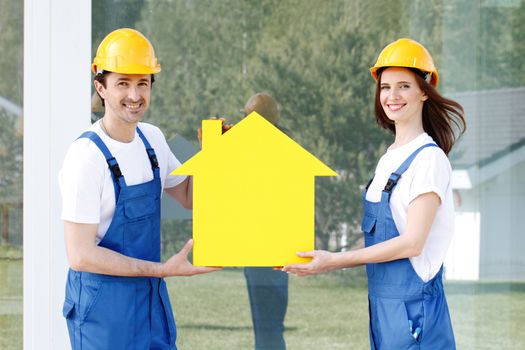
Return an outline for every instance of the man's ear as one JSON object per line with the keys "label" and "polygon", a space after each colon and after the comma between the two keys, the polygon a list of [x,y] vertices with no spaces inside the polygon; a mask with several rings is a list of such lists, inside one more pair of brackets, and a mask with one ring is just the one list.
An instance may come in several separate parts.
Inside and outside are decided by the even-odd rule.
{"label": "man's ear", "polygon": [[104,99],[105,99],[105,90],[106,90],[102,83],[98,82],[100,81],[95,80],[94,83],[94,85],[95,89],[100,96]]}

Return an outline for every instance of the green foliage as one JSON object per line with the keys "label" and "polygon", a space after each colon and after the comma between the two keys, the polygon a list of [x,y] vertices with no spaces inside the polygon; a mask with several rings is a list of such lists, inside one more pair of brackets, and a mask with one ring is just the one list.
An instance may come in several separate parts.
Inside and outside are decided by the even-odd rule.
{"label": "green foliage", "polygon": [[[0,47],[2,51],[0,58],[0,96],[12,103],[22,105],[23,94],[22,90],[23,82],[23,1],[0,0]],[[22,125],[21,116],[11,114],[5,109],[0,106],[0,203],[20,203],[22,199]]]}
{"label": "green foliage", "polygon": [[16,247],[16,246],[0,244],[0,261],[1,259],[14,260],[21,260],[23,256],[23,252],[21,248],[22,247]]}
{"label": "green foliage", "polygon": [[247,49],[243,46],[242,9],[228,2],[216,1],[168,1],[159,3],[151,1],[147,3],[144,19],[137,25],[138,29],[146,33],[154,44],[163,69],[155,83],[150,120],[160,126],[169,139],[177,132],[190,140],[194,140],[196,131],[202,119],[219,114],[223,116],[235,116],[242,106],[243,84],[243,66]]}
{"label": "green foliage", "polygon": [[23,263],[22,259],[16,260],[1,259],[3,245],[0,245],[0,349],[5,350],[15,350],[22,349],[23,345]]}
{"label": "green foliage", "polygon": [[[0,103],[0,207],[2,215],[0,219],[1,234],[0,243],[13,243],[9,237],[14,234],[21,238],[21,228],[22,223],[21,214],[22,192],[22,135],[23,131],[22,116],[5,108]],[[23,96],[23,1],[0,0],[0,47],[1,51],[0,58],[0,98],[9,105],[22,106]],[[0,257],[19,258],[22,253],[16,249],[6,246],[0,246]]]}
{"label": "green foliage", "polygon": [[525,76],[523,72],[525,61],[523,54],[525,53],[525,3],[521,0],[521,6],[517,7],[481,7],[480,12],[480,37],[478,49],[479,55],[480,73],[478,77],[478,86],[482,89],[506,87],[516,87],[525,85]]}
{"label": "green foliage", "polygon": [[[257,68],[250,83],[251,91],[271,91],[279,100],[282,106],[283,124],[292,131],[292,135],[297,141],[338,172],[340,176],[335,179],[318,179],[316,189],[316,229],[317,247],[339,250],[342,244],[340,237],[347,235],[348,245],[353,245],[359,237],[359,219],[361,215],[360,193],[369,177],[374,163],[384,146],[385,134],[378,131],[374,121],[372,108],[373,95],[371,79],[368,70],[373,53],[367,42],[367,33],[357,26],[348,28],[343,3],[338,7],[329,3],[322,5],[318,4],[315,12],[309,10],[307,5],[301,10],[281,7],[273,20],[279,23],[284,36],[273,36],[272,30],[263,33],[258,47]],[[318,31],[318,27],[329,27],[330,31]],[[292,19],[284,22],[284,18]]]}
{"label": "green foliage", "polygon": [[0,204],[7,204],[21,203],[22,199],[22,178],[21,178],[23,162],[22,161],[22,150],[23,150],[21,117],[7,113],[5,110],[0,108],[0,165]]}
{"label": "green foliage", "polygon": [[[162,220],[161,225],[162,251],[162,257],[163,261],[167,259],[178,252],[191,237],[192,235],[192,220]],[[191,262],[191,256],[190,259]]]}
{"label": "green foliage", "polygon": [[94,58],[98,46],[105,36],[112,31],[123,27],[134,28],[136,22],[140,19],[145,0],[92,0],[92,53]]}
{"label": "green foliage", "polygon": [[23,85],[23,23],[23,1],[4,0],[0,0],[0,47],[1,51],[0,58],[0,95],[16,104],[21,105],[23,98],[23,93],[22,89]]}

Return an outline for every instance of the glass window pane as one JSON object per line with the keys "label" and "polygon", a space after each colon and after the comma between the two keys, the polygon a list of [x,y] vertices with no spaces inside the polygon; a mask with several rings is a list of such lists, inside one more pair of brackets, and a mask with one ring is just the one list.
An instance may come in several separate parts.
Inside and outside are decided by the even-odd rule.
{"label": "glass window pane", "polygon": [[22,296],[23,292],[22,281],[22,178],[23,108],[23,2],[19,1],[0,0],[0,52],[0,64],[2,68],[0,72],[0,349],[22,349]]}
{"label": "glass window pane", "polygon": [[[316,179],[316,248],[343,251],[363,246],[360,220],[362,215],[361,192],[374,172],[378,160],[392,142],[392,135],[378,127],[374,119],[374,86],[369,70],[383,47],[397,38],[410,37],[424,44],[432,54],[440,75],[439,89],[444,96],[458,101],[464,108],[468,128],[449,156],[452,165],[456,232],[445,259],[445,286],[458,349],[517,349],[525,347],[525,333],[520,326],[525,302],[525,240],[522,210],[525,197],[525,120],[517,108],[524,96],[525,3],[519,0],[445,1],[316,1],[312,0],[294,1],[132,0],[93,0],[93,56],[104,35],[119,27],[137,28],[151,40],[162,67],[153,87],[151,105],[144,121],[160,126],[176,156],[184,162],[199,149],[195,134],[203,118],[224,117],[234,125],[244,116],[240,111],[254,92],[271,93],[280,104],[279,126],[287,130],[291,137],[339,173],[339,179],[322,178]],[[282,291],[289,287],[283,336],[289,348],[310,347],[328,349],[369,347],[367,284],[365,268],[355,268],[302,279],[294,277],[281,281]],[[253,317],[256,306],[250,304],[250,293],[262,292],[264,288],[249,289],[250,269],[239,267],[188,279],[173,278],[167,279],[178,331],[178,344],[181,348],[246,349],[254,344]],[[164,196],[162,231],[163,260],[177,252],[192,233],[191,213]],[[267,303],[276,294],[269,294],[261,307],[276,310],[280,302]],[[236,215],[225,208],[217,208],[227,216]],[[281,332],[277,329],[272,336],[279,341]],[[97,109],[93,121],[104,114]]]}

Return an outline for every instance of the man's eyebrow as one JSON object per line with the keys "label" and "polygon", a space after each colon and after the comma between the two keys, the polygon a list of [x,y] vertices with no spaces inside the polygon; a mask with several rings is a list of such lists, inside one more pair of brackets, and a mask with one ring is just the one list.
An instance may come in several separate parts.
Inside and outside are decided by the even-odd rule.
{"label": "man's eyebrow", "polygon": [[[123,81],[130,82],[131,80],[130,78],[126,77],[121,77],[117,79],[117,82]],[[143,78],[139,79],[139,82],[148,82],[149,84],[150,80],[146,78]]]}

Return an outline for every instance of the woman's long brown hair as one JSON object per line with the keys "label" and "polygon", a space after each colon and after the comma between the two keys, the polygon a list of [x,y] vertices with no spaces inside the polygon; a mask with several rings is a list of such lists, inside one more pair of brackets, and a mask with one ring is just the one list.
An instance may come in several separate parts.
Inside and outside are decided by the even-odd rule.
{"label": "woman's long brown hair", "polygon": [[[424,92],[428,98],[424,103],[422,114],[424,131],[429,134],[441,149],[448,155],[458,137],[462,135],[466,129],[466,125],[463,108],[458,102],[444,97],[419,74],[409,69],[413,73],[420,88]],[[389,119],[384,111],[380,101],[381,83],[381,76],[382,70],[378,74],[375,98],[375,114],[377,123],[382,127],[391,131],[395,136],[395,125],[393,121]]]}

